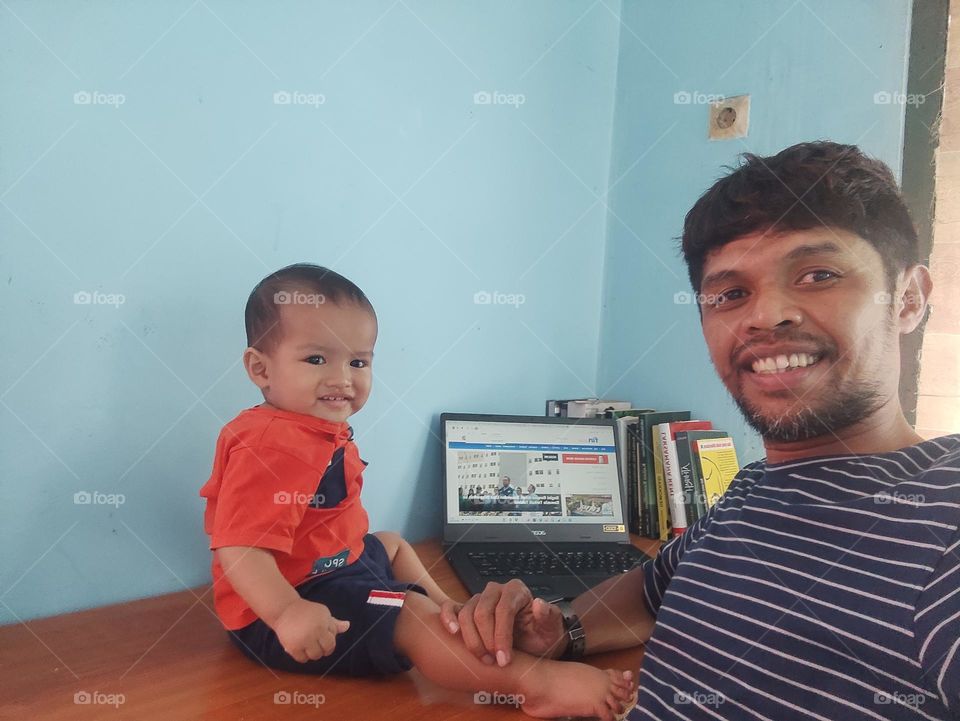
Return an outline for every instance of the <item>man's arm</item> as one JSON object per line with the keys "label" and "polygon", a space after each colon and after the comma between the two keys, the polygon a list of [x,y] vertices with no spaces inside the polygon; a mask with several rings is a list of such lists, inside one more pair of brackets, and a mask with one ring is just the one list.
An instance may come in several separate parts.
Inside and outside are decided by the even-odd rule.
{"label": "man's arm", "polygon": [[[558,658],[565,649],[563,619],[559,608],[533,597],[531,592],[521,581],[514,579],[505,584],[489,583],[482,593],[475,595],[464,604],[448,601],[441,606],[441,620],[451,633],[460,633],[467,648],[479,658],[505,666],[510,660],[510,653],[514,647],[531,654]],[[607,580],[576,598],[572,603],[586,634],[586,653],[592,653],[630,647],[645,642],[651,634],[655,621],[647,609],[643,596],[644,574],[642,568],[637,568]]]}
{"label": "man's arm", "polygon": [[642,568],[638,567],[606,580],[572,600],[573,609],[579,617],[585,633],[586,653],[590,654],[635,646],[648,640],[655,624],[655,618],[649,613],[644,598],[644,573]]}

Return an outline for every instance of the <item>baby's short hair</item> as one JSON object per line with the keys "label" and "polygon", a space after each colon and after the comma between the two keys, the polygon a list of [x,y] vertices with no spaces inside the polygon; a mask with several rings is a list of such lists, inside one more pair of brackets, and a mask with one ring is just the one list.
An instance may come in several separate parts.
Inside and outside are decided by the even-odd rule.
{"label": "baby's short hair", "polygon": [[281,306],[300,302],[317,303],[355,303],[367,309],[375,316],[373,306],[360,288],[350,280],[330,269],[310,263],[298,263],[281,268],[262,279],[251,292],[245,307],[245,324],[248,346],[264,352],[271,352],[282,338],[281,317]]}

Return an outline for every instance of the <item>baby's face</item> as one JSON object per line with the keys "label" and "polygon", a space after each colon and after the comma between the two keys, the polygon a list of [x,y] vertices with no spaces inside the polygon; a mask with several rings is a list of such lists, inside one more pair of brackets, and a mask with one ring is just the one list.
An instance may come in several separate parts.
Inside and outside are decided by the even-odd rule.
{"label": "baby's face", "polygon": [[284,305],[281,310],[281,326],[282,340],[266,358],[269,370],[269,381],[264,393],[267,402],[280,409],[309,415],[335,422],[342,422],[362,408],[368,398],[372,383],[372,361],[377,332],[376,319],[370,311],[355,303],[334,304],[329,302],[318,305],[304,304]]}

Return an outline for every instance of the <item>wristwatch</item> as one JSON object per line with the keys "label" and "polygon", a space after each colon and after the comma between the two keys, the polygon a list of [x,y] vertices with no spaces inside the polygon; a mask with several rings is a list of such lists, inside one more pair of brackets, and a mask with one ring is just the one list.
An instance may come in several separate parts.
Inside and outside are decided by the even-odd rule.
{"label": "wristwatch", "polygon": [[578,616],[569,601],[561,600],[552,602],[561,610],[564,630],[566,638],[566,644],[560,659],[566,661],[575,660],[583,657],[585,652],[585,632]]}

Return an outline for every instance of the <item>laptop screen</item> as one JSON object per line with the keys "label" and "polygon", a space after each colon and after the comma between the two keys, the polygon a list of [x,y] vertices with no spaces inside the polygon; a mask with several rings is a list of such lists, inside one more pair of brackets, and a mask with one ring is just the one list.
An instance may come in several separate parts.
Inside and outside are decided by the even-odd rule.
{"label": "laptop screen", "polygon": [[612,424],[591,424],[589,419],[579,419],[575,422],[538,422],[532,418],[517,420],[478,420],[445,418],[446,519],[448,524],[614,524],[619,527],[624,523],[613,428]]}

